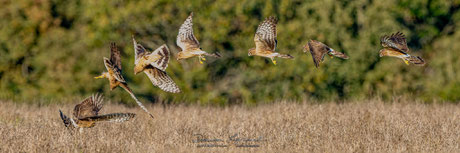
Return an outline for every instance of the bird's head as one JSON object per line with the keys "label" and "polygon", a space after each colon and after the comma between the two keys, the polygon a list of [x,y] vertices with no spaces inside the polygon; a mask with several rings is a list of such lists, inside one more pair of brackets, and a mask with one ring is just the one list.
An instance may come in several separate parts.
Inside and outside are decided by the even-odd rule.
{"label": "bird's head", "polygon": [[142,71],[143,70],[136,69],[135,67],[134,72],[135,76],[136,75]]}
{"label": "bird's head", "polygon": [[140,66],[136,65],[135,64],[134,71],[135,76],[136,75],[144,70],[145,69]]}
{"label": "bird's head", "polygon": [[309,51],[309,47],[308,44],[303,47],[303,52],[305,53]]}
{"label": "bird's head", "polygon": [[381,57],[385,56],[385,52],[384,54],[385,49],[381,49],[379,52],[379,57]]}
{"label": "bird's head", "polygon": [[177,56],[176,60],[179,61],[185,58],[182,56],[182,52],[179,52],[177,55]]}
{"label": "bird's head", "polygon": [[255,48],[252,48],[248,50],[248,56],[256,55],[255,54]]}

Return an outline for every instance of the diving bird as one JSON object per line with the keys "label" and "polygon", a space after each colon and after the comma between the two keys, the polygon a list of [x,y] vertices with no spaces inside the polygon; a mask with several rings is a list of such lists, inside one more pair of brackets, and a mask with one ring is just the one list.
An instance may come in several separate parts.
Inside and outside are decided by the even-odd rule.
{"label": "diving bird", "polygon": [[213,53],[208,53],[202,50],[200,46],[200,44],[194,35],[193,30],[193,21],[192,23],[193,11],[184,22],[181,26],[178,33],[176,41],[177,47],[178,45],[181,49],[177,56],[177,60],[185,59],[191,57],[198,56],[200,64],[204,64],[201,62],[206,60],[204,56],[211,56],[216,58],[220,58],[221,57],[220,53],[217,52]]}
{"label": "diving bird", "polygon": [[248,56],[260,56],[270,58],[274,65],[276,65],[276,62],[275,57],[285,58],[290,59],[294,58],[294,57],[288,54],[283,54],[275,52],[275,51],[277,44],[276,33],[276,29],[277,19],[272,16],[267,18],[258,26],[254,38],[255,46],[257,47],[249,49],[248,54]]}
{"label": "diving bird", "polygon": [[113,113],[109,114],[101,115],[99,113],[103,106],[102,101],[103,103],[103,96],[100,94],[93,94],[93,95],[85,99],[80,103],[75,106],[73,112],[73,118],[68,117],[59,110],[60,116],[65,126],[70,129],[79,128],[81,133],[82,128],[90,128],[95,126],[96,122],[100,122],[104,121],[111,122],[122,122],[127,121],[135,117],[136,114],[132,113]]}
{"label": "diving bird", "polygon": [[134,75],[140,72],[144,72],[148,77],[154,86],[156,86],[163,90],[167,92],[175,93],[179,93],[180,91],[179,87],[175,83],[167,74],[165,71],[168,65],[170,54],[169,48],[164,44],[152,52],[147,52],[145,48],[140,44],[137,43],[133,36],[134,49],[135,53],[135,60]]}
{"label": "diving bird", "polygon": [[110,47],[111,51],[111,55],[109,59],[105,57],[103,58],[104,62],[104,64],[108,72],[104,72],[99,76],[95,77],[95,79],[103,78],[107,78],[109,80],[110,90],[112,90],[119,86],[126,90],[130,95],[143,110],[147,113],[148,113],[151,118],[153,118],[153,116],[137,98],[127,84],[121,73],[122,68],[121,65],[121,61],[120,52],[117,47],[115,43],[111,43]]}
{"label": "diving bird", "polygon": [[386,35],[382,36],[380,40],[381,44],[384,48],[379,51],[379,55],[380,57],[384,56],[388,56],[400,58],[408,65],[411,63],[418,66],[423,66],[426,62],[421,58],[422,57],[409,55],[408,52],[410,51],[407,45],[406,39],[402,32],[399,32],[392,34],[389,36]]}
{"label": "diving bird", "polygon": [[321,62],[322,63],[324,61],[324,57],[326,54],[330,56],[332,59],[334,55],[335,56],[344,59],[348,59],[349,57],[343,53],[341,52],[335,51],[335,50],[320,42],[315,40],[310,40],[304,47],[304,52],[310,51],[311,55],[312,55],[313,61],[316,67],[318,68]]}

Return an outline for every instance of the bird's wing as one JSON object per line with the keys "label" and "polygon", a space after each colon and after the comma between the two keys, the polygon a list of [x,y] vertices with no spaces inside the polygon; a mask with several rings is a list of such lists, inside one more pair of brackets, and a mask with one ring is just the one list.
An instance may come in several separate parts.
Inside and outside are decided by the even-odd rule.
{"label": "bird's wing", "polygon": [[146,49],[140,44],[138,44],[134,37],[134,36],[132,37],[134,46],[135,58],[135,64],[138,64],[139,60],[139,58],[143,57],[143,56],[148,53],[146,53]]}
{"label": "bird's wing", "polygon": [[193,33],[193,21],[192,23],[193,11],[189,16],[184,22],[181,26],[178,33],[176,41],[176,43],[182,50],[183,51],[188,51],[190,47],[191,48],[199,48],[199,43]]}
{"label": "bird's wing", "polygon": [[153,85],[158,87],[163,90],[167,92],[175,93],[179,93],[180,91],[179,87],[176,84],[166,73],[166,72],[156,68],[152,67],[149,67],[145,69],[144,72],[148,77],[151,81]]}
{"label": "bird's wing", "polygon": [[310,52],[312,55],[313,61],[316,67],[318,68],[323,59],[325,54],[327,54],[328,50],[327,51],[328,47],[327,46],[320,42],[315,40],[310,40],[308,43],[308,45]]}
{"label": "bird's wing", "polygon": [[152,58],[153,57],[158,57],[160,58],[150,64],[154,67],[160,69],[161,71],[165,71],[168,65],[169,61],[170,53],[169,49],[166,44],[164,44],[158,48],[150,54]]}
{"label": "bird's wing", "polygon": [[124,83],[126,82],[121,73],[121,69],[119,69],[115,66],[112,64],[111,60],[107,59],[109,58],[104,57],[104,64],[106,68],[110,75],[114,75],[112,76],[118,81]]}
{"label": "bird's wing", "polygon": [[110,61],[112,62],[113,66],[117,67],[120,70],[122,70],[121,63],[121,59],[120,52],[117,47],[116,44],[117,43],[112,42],[110,47],[111,51]]}
{"label": "bird's wing", "polygon": [[96,116],[102,108],[103,107],[102,100],[103,102],[103,97],[102,95],[97,93],[98,94],[93,94],[93,95],[87,98],[80,103],[75,106],[74,109],[73,116],[74,114],[75,118],[79,119],[91,116]]}
{"label": "bird's wing", "polygon": [[409,48],[408,48],[405,36],[400,32],[398,32],[389,36],[385,35],[381,37],[380,42],[381,40],[381,45],[386,48],[392,48],[406,53],[409,52]]}
{"label": "bird's wing", "polygon": [[277,45],[276,33],[276,29],[277,19],[274,17],[272,16],[267,18],[258,26],[254,39],[255,43],[257,48],[264,50],[268,50],[273,51],[275,50]]}
{"label": "bird's wing", "polygon": [[100,121],[117,122],[124,122],[129,120],[135,117],[137,115],[133,113],[113,113],[111,114],[100,115],[94,116],[86,117],[79,120],[86,121],[92,121],[96,122]]}
{"label": "bird's wing", "polygon": [[61,110],[59,110],[60,116],[65,126],[65,127],[70,128],[74,127],[74,128],[78,127],[73,119],[70,118],[63,114]]}

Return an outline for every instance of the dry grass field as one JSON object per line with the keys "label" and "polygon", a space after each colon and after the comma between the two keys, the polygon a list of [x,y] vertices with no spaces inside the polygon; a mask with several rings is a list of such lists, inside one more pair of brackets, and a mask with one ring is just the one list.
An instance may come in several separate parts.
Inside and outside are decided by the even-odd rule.
{"label": "dry grass field", "polygon": [[129,108],[122,105],[106,104],[101,113],[122,112],[134,112],[138,114],[135,119],[124,123],[101,123],[90,129],[85,129],[81,134],[77,132],[72,133],[65,129],[58,114],[58,109],[62,109],[68,116],[73,105],[30,106],[26,105],[18,105],[8,102],[0,102],[0,152],[248,152],[277,152],[281,151],[298,152],[413,152],[460,152],[460,106],[453,104],[417,104],[413,102],[399,102],[387,103],[376,101],[368,102],[349,102],[342,104],[330,103],[316,104],[307,102],[302,104],[281,102],[274,104],[268,104],[255,107],[231,106],[227,108],[195,106],[178,106],[162,107],[158,105],[149,106],[149,110],[157,117],[153,120],[137,107]]}

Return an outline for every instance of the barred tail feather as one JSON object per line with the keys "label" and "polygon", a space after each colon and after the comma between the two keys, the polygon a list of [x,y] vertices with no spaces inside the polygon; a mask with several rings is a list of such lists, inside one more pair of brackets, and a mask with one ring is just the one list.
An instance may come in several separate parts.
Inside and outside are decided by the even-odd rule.
{"label": "barred tail feather", "polygon": [[413,56],[411,55],[407,57],[404,59],[411,63],[418,66],[422,66],[425,65],[425,62],[421,57],[417,56]]}
{"label": "barred tail feather", "polygon": [[218,52],[214,52],[216,53],[207,53],[204,55],[214,57],[216,58],[220,58],[221,56],[222,55]]}
{"label": "barred tail feather", "polygon": [[289,59],[293,59],[294,57],[289,54],[279,54],[278,57],[283,58]]}
{"label": "barred tail feather", "polygon": [[344,53],[332,50],[331,52],[330,50],[330,54],[337,57],[344,59],[348,59],[349,57],[346,55]]}
{"label": "barred tail feather", "polygon": [[121,87],[127,91],[130,95],[136,102],[145,112],[149,114],[149,116],[153,119],[154,117],[153,116],[146,108],[137,98],[128,86],[122,83],[123,84],[120,84]]}

